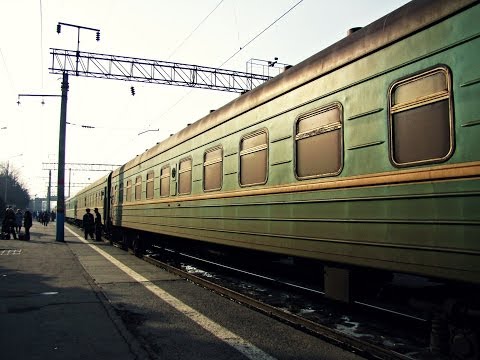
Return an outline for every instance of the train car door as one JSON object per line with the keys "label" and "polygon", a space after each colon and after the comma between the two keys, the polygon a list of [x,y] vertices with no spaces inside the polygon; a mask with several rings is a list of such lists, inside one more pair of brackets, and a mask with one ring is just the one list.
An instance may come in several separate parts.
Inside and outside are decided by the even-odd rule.
{"label": "train car door", "polygon": [[174,165],[172,165],[171,174],[171,181],[170,192],[170,196],[176,196],[177,192],[177,176],[177,167],[174,163]]}

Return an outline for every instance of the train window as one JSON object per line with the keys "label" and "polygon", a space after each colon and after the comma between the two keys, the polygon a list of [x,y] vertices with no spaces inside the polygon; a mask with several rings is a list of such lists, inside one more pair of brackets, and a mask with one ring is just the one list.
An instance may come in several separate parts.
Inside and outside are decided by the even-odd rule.
{"label": "train window", "polygon": [[115,185],[114,196],[114,202],[116,205],[119,201],[118,196],[118,185]]}
{"label": "train window", "polygon": [[206,151],[204,155],[204,191],[209,191],[220,190],[222,186],[223,162],[223,151],[221,147],[216,147]]}
{"label": "train window", "polygon": [[146,180],[146,198],[148,199],[152,199],[154,196],[154,173],[153,171],[149,171],[151,172],[147,173]]}
{"label": "train window", "polygon": [[179,194],[187,194],[191,193],[192,181],[192,158],[181,159],[179,164],[178,179],[178,184]]}
{"label": "train window", "polygon": [[120,182],[119,185],[119,195],[118,197],[120,203],[120,199],[123,203],[124,195],[124,186],[123,182]]}
{"label": "train window", "polygon": [[248,135],[242,138],[240,145],[240,184],[243,186],[262,184],[266,183],[267,179],[268,159],[268,136],[266,130],[261,130]]}
{"label": "train window", "polygon": [[295,129],[295,161],[296,177],[300,179],[305,179],[339,174],[342,168],[343,156],[342,113],[342,108],[340,103],[336,103],[320,108],[302,115],[297,119]]}
{"label": "train window", "polygon": [[451,89],[451,77],[448,69],[444,67],[439,67],[394,83],[390,88],[389,104],[390,114],[389,132],[390,138],[390,156],[393,163],[398,166],[405,166],[444,161],[453,153],[453,125]]}
{"label": "train window", "polygon": [[170,195],[170,166],[165,166],[161,169],[160,180],[160,195],[161,197],[165,197]]}
{"label": "train window", "polygon": [[129,202],[132,201],[132,182],[131,180],[127,180],[126,185],[126,193],[125,202]]}
{"label": "train window", "polygon": [[141,191],[142,179],[141,175],[140,175],[136,177],[135,184],[135,201],[137,201],[141,200]]}

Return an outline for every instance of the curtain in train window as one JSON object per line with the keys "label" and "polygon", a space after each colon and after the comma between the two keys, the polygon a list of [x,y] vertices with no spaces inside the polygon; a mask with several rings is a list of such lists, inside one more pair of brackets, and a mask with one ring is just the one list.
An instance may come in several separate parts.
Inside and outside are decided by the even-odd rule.
{"label": "curtain in train window", "polygon": [[162,197],[169,196],[170,194],[170,166],[166,166],[161,169],[160,180],[160,196]]}
{"label": "curtain in train window", "polygon": [[132,201],[132,182],[131,180],[127,180],[126,187],[126,193],[125,202],[129,202]]}
{"label": "curtain in train window", "polygon": [[137,176],[136,178],[135,185],[135,201],[137,201],[141,200],[141,192],[142,178],[141,176]]}
{"label": "curtain in train window", "polygon": [[222,186],[223,160],[223,152],[221,147],[217,147],[206,151],[204,157],[204,190],[207,191],[220,190]]}
{"label": "curtain in train window", "polygon": [[187,158],[180,161],[179,166],[178,176],[178,180],[179,194],[187,194],[191,193],[192,181],[192,160],[191,158]]}
{"label": "curtain in train window", "polygon": [[147,173],[146,180],[146,198],[148,199],[152,199],[154,196],[154,173],[153,171],[149,171],[151,172]]}
{"label": "curtain in train window", "polygon": [[447,159],[453,151],[453,123],[451,105],[451,90],[449,70],[443,67],[434,69],[398,82],[393,85],[390,90],[390,154],[393,164],[400,166],[404,166],[443,161]]}
{"label": "curtain in train window", "polygon": [[124,186],[123,182],[120,182],[119,187],[119,191],[118,202],[123,202],[124,190]]}
{"label": "curtain in train window", "polygon": [[240,184],[243,186],[250,185],[265,184],[267,180],[268,168],[268,138],[266,130],[261,130],[246,136],[241,140],[240,147]]}
{"label": "curtain in train window", "polygon": [[340,104],[336,103],[326,107],[320,108],[298,117],[296,125],[295,146],[296,176],[301,179],[340,174],[343,162],[342,108]]}

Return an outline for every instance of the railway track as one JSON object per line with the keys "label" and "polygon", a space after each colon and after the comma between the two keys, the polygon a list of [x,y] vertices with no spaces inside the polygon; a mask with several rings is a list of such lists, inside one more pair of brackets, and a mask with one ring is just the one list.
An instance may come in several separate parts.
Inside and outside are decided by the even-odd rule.
{"label": "railway track", "polygon": [[[359,324],[348,315],[341,315],[346,308],[333,305],[324,309],[322,314],[305,305],[305,299],[312,299],[317,303],[324,293],[319,289],[313,288],[267,275],[258,274],[252,271],[239,269],[178,251],[163,249],[164,253],[160,255],[154,252],[142,256],[144,260],[178,275],[208,289],[277,319],[303,331],[313,334],[343,348],[371,359],[442,359],[437,356],[433,358],[426,348],[416,348],[403,344],[396,346],[403,340],[390,340],[387,335],[382,341],[385,346],[379,345],[378,336],[372,341],[373,335],[365,333],[363,335],[355,334],[354,328]],[[414,327],[425,323],[425,319],[402,313],[357,300],[353,305],[357,307],[380,313],[398,321],[404,321],[412,323]],[[289,301],[293,299],[303,305],[296,305]],[[331,311],[336,312],[336,316],[332,317]],[[237,274],[232,277],[226,274]]]}

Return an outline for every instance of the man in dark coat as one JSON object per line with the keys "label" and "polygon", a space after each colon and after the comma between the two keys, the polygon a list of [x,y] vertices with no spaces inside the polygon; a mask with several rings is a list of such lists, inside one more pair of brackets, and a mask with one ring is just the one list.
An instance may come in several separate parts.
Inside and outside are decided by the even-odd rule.
{"label": "man in dark coat", "polygon": [[95,235],[96,241],[101,241],[102,229],[102,223],[101,214],[99,213],[98,208],[94,208],[95,218]]}
{"label": "man in dark coat", "polygon": [[30,240],[30,233],[29,231],[32,226],[33,221],[32,214],[28,209],[27,209],[24,214],[23,219],[25,230],[25,240]]}
{"label": "man in dark coat", "polygon": [[17,238],[15,230],[16,222],[16,218],[14,210],[10,207],[6,209],[4,219],[2,225],[3,230],[8,236],[9,238],[10,233],[12,234],[14,239],[16,240]]}
{"label": "man in dark coat", "polygon": [[83,224],[85,239],[86,240],[87,240],[89,235],[92,240],[94,239],[93,233],[94,229],[94,219],[93,214],[90,213],[90,209],[86,207],[86,212],[83,217]]}

